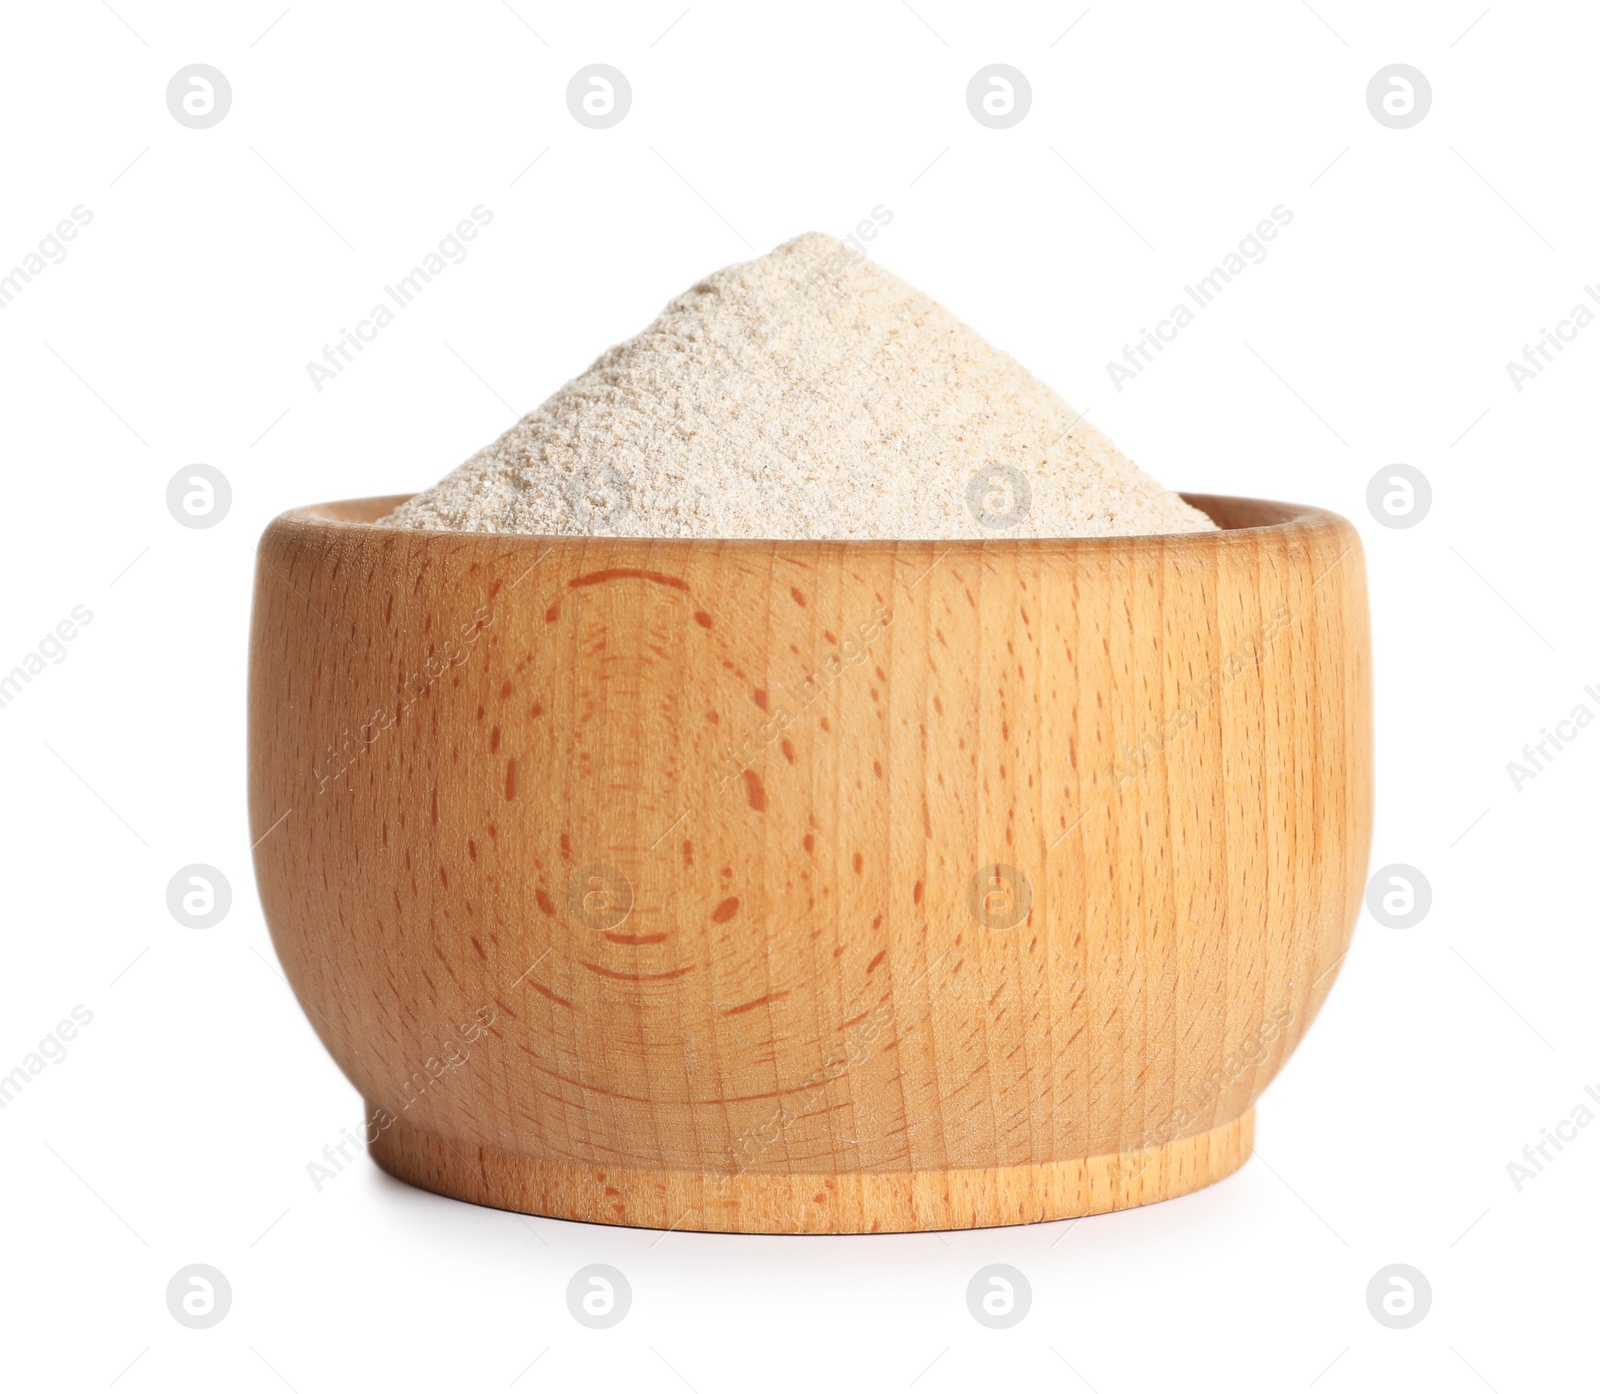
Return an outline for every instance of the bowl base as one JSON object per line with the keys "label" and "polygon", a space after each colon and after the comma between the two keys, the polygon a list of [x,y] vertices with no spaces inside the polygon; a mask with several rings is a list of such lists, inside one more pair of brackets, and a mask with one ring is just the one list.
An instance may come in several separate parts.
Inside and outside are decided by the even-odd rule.
{"label": "bowl base", "polygon": [[370,1144],[371,1156],[390,1175],[426,1190],[490,1207],[545,1217],[643,1228],[738,1233],[838,1234],[966,1229],[1043,1222],[1120,1210],[1183,1195],[1226,1177],[1251,1156],[1254,1130],[1254,1109],[1205,1133],[1137,1151],[1017,1166],[896,1173],[823,1173],[797,1174],[666,1171],[553,1162],[494,1149],[459,1145],[395,1121]]}

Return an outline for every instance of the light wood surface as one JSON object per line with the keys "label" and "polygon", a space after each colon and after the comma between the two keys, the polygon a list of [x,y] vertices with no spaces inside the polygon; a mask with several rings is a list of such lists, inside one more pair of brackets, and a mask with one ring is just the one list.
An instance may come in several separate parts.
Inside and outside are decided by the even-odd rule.
{"label": "light wood surface", "polygon": [[1157,538],[864,544],[558,539],[373,528],[397,499],[359,500],[284,514],[261,543],[250,656],[250,801],[260,895],[284,970],[324,1044],[366,1100],[371,1152],[394,1175],[452,1196],[536,1214],[655,1227],[758,1232],[864,1232],[1008,1224],[1100,1212],[1179,1195],[1229,1174],[1250,1154],[1254,1102],[1304,1033],[1333,983],[1360,904],[1371,829],[1371,724],[1367,603],[1360,542],[1342,518],[1291,505],[1189,495],[1227,530]]}

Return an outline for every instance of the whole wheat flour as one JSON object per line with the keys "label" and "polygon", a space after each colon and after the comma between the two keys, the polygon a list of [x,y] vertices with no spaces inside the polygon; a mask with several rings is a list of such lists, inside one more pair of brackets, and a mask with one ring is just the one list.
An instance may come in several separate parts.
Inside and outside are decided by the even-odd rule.
{"label": "whole wheat flour", "polygon": [[435,486],[395,510],[386,524],[433,529],[568,535],[793,539],[931,539],[1151,534],[1210,530],[1212,521],[1145,474],[1047,386],[928,297],[831,237],[809,233],[755,260],[718,271],[673,301],[643,333],[619,345]]}

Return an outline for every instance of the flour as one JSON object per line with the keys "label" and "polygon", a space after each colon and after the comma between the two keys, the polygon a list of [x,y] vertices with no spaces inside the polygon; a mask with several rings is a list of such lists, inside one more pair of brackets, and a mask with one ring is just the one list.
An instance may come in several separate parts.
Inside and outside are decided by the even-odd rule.
{"label": "flour", "polygon": [[1048,387],[923,294],[831,237],[809,233],[760,258],[720,270],[673,301],[645,331],[602,355],[595,364],[435,486],[399,507],[384,523],[419,528],[557,535],[796,539],[935,539],[1123,535],[1210,530],[1211,521],[1141,471]]}

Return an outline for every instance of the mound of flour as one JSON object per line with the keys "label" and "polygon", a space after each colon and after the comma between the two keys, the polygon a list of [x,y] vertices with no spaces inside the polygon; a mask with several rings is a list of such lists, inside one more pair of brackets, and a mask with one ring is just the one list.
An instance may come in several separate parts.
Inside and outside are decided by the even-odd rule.
{"label": "mound of flour", "polygon": [[833,238],[809,233],[755,260],[718,271],[673,301],[643,333],[619,345],[435,486],[398,508],[385,523],[418,528],[539,534],[776,539],[938,539],[1148,534],[1210,530],[1212,521],[1145,474],[1048,387],[929,298]]}

